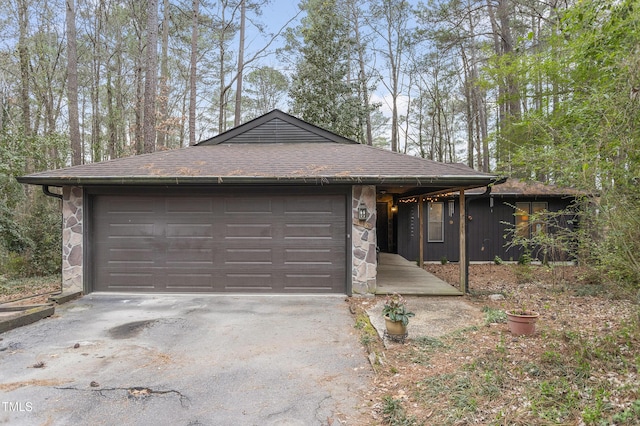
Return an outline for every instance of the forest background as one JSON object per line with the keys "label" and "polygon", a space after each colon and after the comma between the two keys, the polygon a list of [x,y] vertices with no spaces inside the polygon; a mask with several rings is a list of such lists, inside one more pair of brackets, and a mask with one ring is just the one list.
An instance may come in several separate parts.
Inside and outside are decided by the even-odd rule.
{"label": "forest background", "polygon": [[482,171],[576,188],[584,191],[579,230],[568,240],[554,239],[600,276],[634,290],[640,288],[640,160],[640,6],[633,0],[433,0],[426,2],[395,0],[304,0],[297,6],[285,1],[67,0],[0,0],[0,281],[15,277],[54,274],[60,271],[60,208],[57,201],[16,182],[15,177],[33,172],[188,146],[277,108],[360,142],[439,161],[461,162]]}

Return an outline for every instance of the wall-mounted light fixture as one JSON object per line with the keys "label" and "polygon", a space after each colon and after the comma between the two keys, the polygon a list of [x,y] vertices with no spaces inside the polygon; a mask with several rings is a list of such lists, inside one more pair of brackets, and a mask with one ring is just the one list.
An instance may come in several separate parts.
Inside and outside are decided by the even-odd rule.
{"label": "wall-mounted light fixture", "polygon": [[391,206],[391,212],[393,213],[397,213],[398,211],[398,206],[394,204],[394,205]]}
{"label": "wall-mounted light fixture", "polygon": [[366,220],[368,216],[368,211],[366,205],[362,204],[360,204],[358,208],[358,219],[361,220]]}

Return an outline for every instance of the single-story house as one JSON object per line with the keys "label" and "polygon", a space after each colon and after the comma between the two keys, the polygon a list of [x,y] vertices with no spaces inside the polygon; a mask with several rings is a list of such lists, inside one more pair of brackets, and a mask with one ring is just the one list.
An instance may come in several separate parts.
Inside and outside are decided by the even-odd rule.
{"label": "single-story house", "polygon": [[408,196],[481,187],[495,181],[496,177],[458,164],[446,164],[363,145],[310,124],[278,110],[265,115],[190,147],[19,176],[18,182],[42,186],[44,192],[62,198],[63,228],[62,278],[64,291],[103,292],[204,292],[303,293],[370,293],[376,291],[376,228],[381,225],[392,239],[398,238],[389,231],[389,216],[383,225],[377,219],[377,193],[392,210],[392,200]]}
{"label": "single-story house", "polygon": [[[531,221],[531,216],[544,211],[551,212],[563,212],[585,193],[574,189],[536,182],[525,182],[510,177],[505,183],[493,185],[489,193],[480,188],[466,191],[466,203],[467,251],[469,261],[494,261],[496,256],[505,261],[517,261],[523,253],[522,247],[509,245],[514,232],[527,239],[535,232],[550,232],[545,223]],[[398,253],[409,260],[416,260],[418,256],[418,240],[411,228],[418,220],[418,203],[421,198],[428,217],[424,222],[424,245],[423,252],[425,261],[459,261],[459,230],[460,216],[456,213],[460,209],[458,192],[452,192],[431,196],[402,198],[398,200]],[[554,216],[554,225],[570,229],[574,228],[577,222],[574,214]],[[542,260],[543,251],[533,249],[531,256]],[[559,258],[550,260],[566,260],[565,253],[554,253]]]}

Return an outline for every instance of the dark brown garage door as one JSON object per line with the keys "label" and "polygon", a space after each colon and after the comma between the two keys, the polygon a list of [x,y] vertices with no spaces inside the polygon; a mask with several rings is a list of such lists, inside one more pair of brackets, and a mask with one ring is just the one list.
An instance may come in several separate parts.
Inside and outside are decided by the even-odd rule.
{"label": "dark brown garage door", "polygon": [[214,196],[144,195],[94,195],[92,201],[92,277],[94,291],[173,292],[346,293],[346,197],[342,195],[281,195],[253,194],[240,196],[227,194]]}

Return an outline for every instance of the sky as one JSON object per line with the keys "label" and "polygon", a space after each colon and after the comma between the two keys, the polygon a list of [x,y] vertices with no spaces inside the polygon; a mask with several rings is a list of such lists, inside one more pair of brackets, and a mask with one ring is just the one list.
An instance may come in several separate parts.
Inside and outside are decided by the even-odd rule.
{"label": "sky", "polygon": [[[287,25],[293,27],[297,26],[304,13],[300,13],[298,6],[299,2],[294,0],[271,0],[269,4],[262,7],[262,15],[258,17],[258,21],[265,25],[270,33],[276,33],[293,18],[295,20]],[[265,35],[258,33],[255,27],[247,29],[246,48],[247,52],[249,53],[263,47],[265,43]],[[387,116],[391,116],[391,98],[389,94],[379,91],[376,93],[372,93],[372,102],[381,104],[380,110]],[[282,71],[287,71],[279,59],[274,55],[260,62]],[[282,37],[271,46],[273,50],[284,45]],[[399,101],[399,107],[402,111],[406,106],[406,99],[402,98]],[[286,105],[282,105],[281,108],[286,111]],[[410,3],[415,3],[415,0],[411,0]]]}

